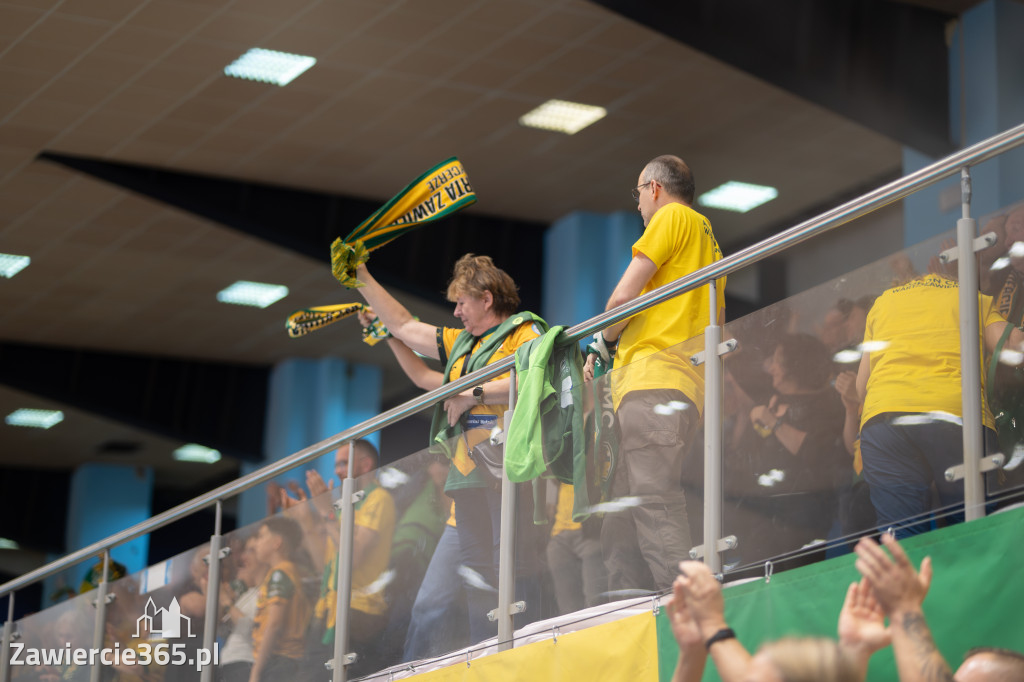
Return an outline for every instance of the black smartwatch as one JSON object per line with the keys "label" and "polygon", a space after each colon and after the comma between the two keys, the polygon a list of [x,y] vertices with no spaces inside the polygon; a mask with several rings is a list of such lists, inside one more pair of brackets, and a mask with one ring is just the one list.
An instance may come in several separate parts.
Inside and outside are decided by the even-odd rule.
{"label": "black smartwatch", "polygon": [[477,404],[482,405],[484,404],[483,400],[484,396],[484,390],[483,386],[477,386],[473,388],[472,393],[474,397]]}

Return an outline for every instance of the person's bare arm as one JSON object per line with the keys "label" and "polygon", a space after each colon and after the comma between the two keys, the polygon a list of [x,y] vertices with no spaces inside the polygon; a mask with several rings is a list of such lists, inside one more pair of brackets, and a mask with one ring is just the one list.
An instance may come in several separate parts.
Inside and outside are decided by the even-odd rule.
{"label": "person's bare arm", "polygon": [[416,386],[427,391],[440,387],[443,382],[443,376],[441,372],[431,369],[422,358],[418,356],[398,338],[389,338],[387,343],[403,371]]}
{"label": "person's bare arm", "polygon": [[870,375],[871,370],[870,363],[870,353],[864,352],[861,357],[856,380],[856,391],[862,403],[866,396],[866,388]]}
{"label": "person's bare arm", "polygon": [[[999,340],[1004,332],[1009,323],[1004,321],[1000,321],[987,325],[984,331],[984,336],[985,348],[988,353],[994,352]],[[1020,329],[1014,328],[1011,332],[1004,347],[1005,349],[1024,350],[1024,333]]]}
{"label": "person's bare arm", "polygon": [[[451,398],[445,400],[444,407],[447,413],[449,426],[454,426],[458,421],[461,415],[473,408],[477,404],[472,388],[466,390]],[[483,384],[484,392],[482,403],[488,405],[501,405],[508,404],[510,381],[509,377],[500,379]]]}
{"label": "person's bare arm", "polygon": [[[702,638],[705,642],[719,631],[728,628],[724,615],[724,603],[721,586],[705,564],[693,561],[685,561],[680,564],[680,575],[677,580],[685,593],[687,605],[699,627]],[[709,652],[723,682],[743,682],[751,660],[750,654],[736,638],[732,637],[718,641],[711,646]]]}
{"label": "person's bare arm", "polygon": [[850,371],[845,371],[838,375],[835,382],[835,388],[841,398],[845,412],[843,432],[844,447],[851,456],[855,454],[855,441],[859,438],[860,422],[860,408],[861,402],[857,393],[856,382],[856,374]]}
{"label": "person's bare arm", "polygon": [[[413,351],[399,339],[392,337],[387,339],[387,344],[405,374],[416,386],[424,390],[432,390],[442,385],[443,381],[443,376],[441,372],[431,369],[422,358]],[[372,307],[368,307],[359,312],[357,317],[361,325],[365,328],[369,326],[376,317],[376,313]]]}
{"label": "person's bare arm", "polygon": [[[313,561],[318,565],[324,562],[326,550],[326,542],[324,518],[324,514],[329,511],[330,501],[325,494],[319,500],[316,493],[306,494],[298,483],[291,481],[286,486],[281,488],[281,506],[286,515],[298,522],[302,530],[303,542]],[[309,486],[310,472],[307,472],[307,484]],[[326,502],[327,510],[320,508]],[[319,473],[311,470],[321,480]],[[289,495],[289,490],[296,496]]]}
{"label": "person's bare arm", "polygon": [[873,596],[867,579],[863,579],[850,585],[839,617],[837,627],[840,646],[856,664],[859,674],[859,679],[866,679],[869,660],[873,653],[891,644],[891,634],[885,623],[885,614]]}
{"label": "person's bare arm", "polygon": [[952,671],[935,644],[923,613],[922,605],[929,588],[932,574],[930,557],[922,561],[920,572],[916,571],[905,553],[894,538],[887,534],[881,539],[892,555],[891,559],[880,546],[868,537],[859,541],[855,549],[857,556],[856,567],[868,581],[874,596],[889,619],[900,682],[952,682]]}
{"label": "person's bare arm", "polygon": [[[657,271],[658,267],[652,260],[642,253],[638,252],[631,261],[619,282],[613,291],[606,305],[606,311],[617,307],[638,297],[646,284]],[[602,332],[606,340],[614,343],[630,320],[625,320],[607,328]]]}
{"label": "person's bare arm", "polygon": [[784,413],[780,416],[776,416],[775,412],[776,406],[774,398],[770,406],[760,405],[753,407],[750,414],[751,422],[759,424],[764,427],[771,430],[774,436],[790,454],[797,455],[807,436],[807,432],[799,429],[784,420]]}
{"label": "person's bare arm", "polygon": [[698,625],[686,603],[685,593],[678,578],[673,585],[673,599],[666,605],[671,627],[679,648],[679,656],[672,680],[672,682],[698,682],[702,677],[706,663],[707,653],[704,647],[704,640]]}
{"label": "person's bare arm", "polygon": [[370,274],[364,265],[360,265],[356,272],[357,279],[365,285],[356,289],[372,307],[392,335],[404,342],[410,348],[428,357],[439,359],[436,337],[437,327],[416,320],[407,309],[382,287]]}

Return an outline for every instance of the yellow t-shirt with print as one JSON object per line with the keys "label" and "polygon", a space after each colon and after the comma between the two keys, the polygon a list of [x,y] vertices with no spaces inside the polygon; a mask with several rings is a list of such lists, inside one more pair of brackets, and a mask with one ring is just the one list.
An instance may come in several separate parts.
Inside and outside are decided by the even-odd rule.
{"label": "yellow t-shirt with print", "polygon": [[272,567],[259,589],[252,633],[254,651],[258,654],[263,643],[267,609],[271,604],[282,603],[285,607],[285,623],[275,642],[271,643],[273,654],[300,660],[305,654],[305,635],[311,616],[311,608],[302,588],[296,567],[288,560]]}
{"label": "yellow t-shirt with print", "polygon": [[[383,615],[388,608],[383,591],[386,585],[376,582],[387,571],[396,522],[396,510],[392,495],[375,481],[365,489],[365,495],[361,501],[356,503],[353,521],[355,526],[367,528],[377,533],[377,539],[368,555],[360,565],[353,567],[352,586],[350,601],[351,608],[372,615]],[[329,635],[333,638],[333,629],[336,625],[338,552],[337,537],[330,531],[327,536],[324,571],[321,583],[321,593],[315,605],[315,616],[324,621]]]}
{"label": "yellow t-shirt with print", "polygon": [[[711,320],[708,287],[704,286],[670,299],[631,318],[621,335],[612,373],[612,394],[616,410],[626,393],[639,390],[671,388],[680,390],[695,404],[699,411],[703,409],[704,380],[702,366],[696,368],[690,361],[690,355],[703,349],[703,342],[682,343],[702,334]],[[659,268],[641,291],[641,296],[718,261],[723,256],[707,218],[681,203],[671,203],[660,208],[651,218],[642,236],[632,247],[633,258],[640,252]],[[717,282],[717,310],[724,309],[725,277]]]}
{"label": "yellow t-shirt with print", "polygon": [[[476,463],[467,455],[466,440],[471,448],[489,437],[494,427],[503,428],[503,416],[508,405],[504,404],[476,405],[464,415],[466,422],[465,440],[460,436],[454,446],[454,455],[445,490],[449,491],[459,489],[480,487],[487,485],[478,473],[474,474]],[[534,322],[527,321],[520,325],[506,337],[486,364],[491,364],[514,354],[518,347],[542,334],[541,330]],[[441,357],[447,357],[462,329],[445,327],[438,342],[443,345]],[[464,354],[453,363],[448,379],[453,381],[463,376],[463,367],[469,356]],[[492,330],[480,337],[473,347],[473,353],[490,337]],[[496,381],[510,376],[507,372],[491,380]]]}
{"label": "yellow t-shirt with print", "polygon": [[[888,412],[913,413],[940,412],[962,417],[959,326],[959,287],[957,282],[931,274],[881,293],[868,314],[864,342],[883,344],[881,348],[869,351],[870,370],[861,420],[862,426],[874,416]],[[1003,320],[993,305],[991,296],[979,295],[979,307],[984,327]],[[994,420],[985,405],[983,392],[983,417],[985,425],[994,428]]]}
{"label": "yellow t-shirt with print", "polygon": [[393,498],[387,490],[376,484],[367,489],[367,494],[358,504],[354,513],[354,526],[368,529],[377,533],[377,539],[370,551],[361,564],[353,568],[351,602],[352,608],[368,614],[381,615],[385,613],[387,606],[383,592],[384,584],[375,584],[388,568],[391,546],[396,523],[396,512]]}

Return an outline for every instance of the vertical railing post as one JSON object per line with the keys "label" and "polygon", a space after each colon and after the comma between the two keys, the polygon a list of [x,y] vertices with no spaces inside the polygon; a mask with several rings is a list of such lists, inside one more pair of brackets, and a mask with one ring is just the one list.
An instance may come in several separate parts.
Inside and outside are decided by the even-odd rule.
{"label": "vertical railing post", "polygon": [[[498,626],[498,650],[503,651],[513,648],[513,636],[514,630],[512,605],[515,600],[515,583],[516,561],[515,546],[516,524],[516,486],[509,480],[504,464],[507,460],[507,451],[503,460],[499,549],[497,622]],[[504,416],[503,427],[506,437],[503,448],[507,450],[508,443],[507,434],[515,407],[517,378],[514,365],[510,370],[509,406]]]}
{"label": "vertical railing post", "polygon": [[722,407],[724,388],[723,358],[718,354],[722,336],[722,328],[718,325],[717,282],[713,279],[708,285],[710,301],[710,321],[704,332],[705,392],[704,419],[705,423],[704,440],[704,503],[703,560],[714,573],[720,572],[722,563],[718,548],[719,539],[722,534],[722,446],[723,418]]}
{"label": "vertical railing post", "polygon": [[[219,602],[220,571],[222,531],[222,501],[217,500],[215,508],[215,526],[214,533],[211,537],[208,558],[208,573],[204,620],[203,648],[208,652],[213,650],[218,622]],[[200,676],[200,682],[213,682],[214,668],[211,655],[211,660],[203,666]]]}
{"label": "vertical railing post", "polygon": [[984,517],[984,496],[983,481],[980,468],[983,449],[981,383],[981,366],[978,279],[977,264],[975,253],[976,221],[970,217],[971,185],[970,171],[966,166],[961,173],[962,217],[957,222],[957,229],[961,366],[965,516],[968,521]]}
{"label": "vertical railing post", "polygon": [[349,441],[348,468],[346,476],[343,480],[338,508],[339,526],[340,524],[338,550],[335,631],[332,678],[334,682],[345,682],[347,678],[347,666],[355,661],[355,657],[348,652],[349,644],[349,616],[353,567],[352,560],[354,533],[354,509],[353,498],[355,481],[353,477],[355,455],[354,448],[354,441]]}
{"label": "vertical railing post", "polygon": [[0,682],[9,682],[10,674],[10,647],[13,637],[14,593],[13,591],[9,594],[8,611],[7,618],[3,626],[2,650],[2,657],[0,657]]}
{"label": "vertical railing post", "polygon": [[[111,563],[109,548],[104,550],[102,557],[102,564],[101,581],[96,590],[93,648],[97,650],[102,649],[105,636],[105,625],[110,561]],[[90,682],[99,682],[101,675],[102,666],[98,659],[90,668]]]}

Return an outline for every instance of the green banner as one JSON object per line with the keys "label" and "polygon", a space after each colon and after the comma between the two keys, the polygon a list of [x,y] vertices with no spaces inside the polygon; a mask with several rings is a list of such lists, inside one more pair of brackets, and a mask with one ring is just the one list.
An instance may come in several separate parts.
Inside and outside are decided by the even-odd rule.
{"label": "green banner", "polygon": [[[916,567],[926,555],[933,558],[934,577],[924,608],[937,645],[954,670],[959,666],[965,652],[976,646],[998,646],[1024,652],[1024,629],[1021,612],[1024,601],[1024,582],[1021,578],[1024,561],[1024,509],[1015,509],[982,519],[917,536],[900,542]],[[754,652],[761,643],[789,635],[836,637],[836,622],[848,585],[859,578],[852,554],[773,576],[769,582],[761,580],[725,589],[726,619],[748,650]],[[659,681],[670,681],[679,654],[663,609],[657,620],[659,651]],[[871,661],[868,677],[872,682],[899,681],[891,647],[876,654]],[[707,682],[720,679],[710,660],[703,679]]]}

